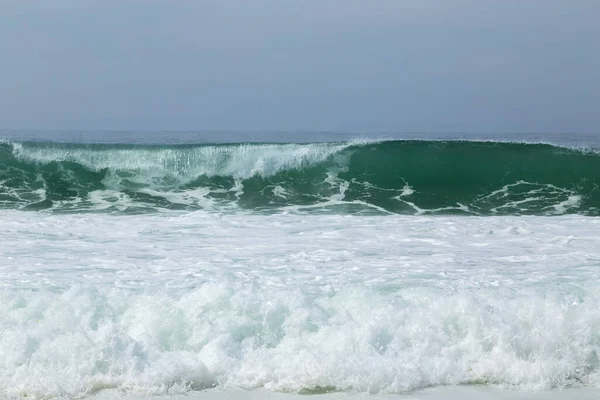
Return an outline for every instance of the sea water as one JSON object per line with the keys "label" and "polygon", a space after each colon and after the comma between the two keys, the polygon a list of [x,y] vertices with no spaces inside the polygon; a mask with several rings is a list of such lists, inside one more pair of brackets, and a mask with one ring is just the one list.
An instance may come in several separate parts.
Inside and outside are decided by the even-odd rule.
{"label": "sea water", "polygon": [[0,148],[0,396],[11,398],[71,398],[129,396],[192,396],[235,397],[313,394],[328,398],[360,394],[392,395],[442,390],[440,397],[502,397],[505,393],[590,398],[600,395],[600,163],[598,138],[577,136],[527,136],[293,134],[4,132]]}

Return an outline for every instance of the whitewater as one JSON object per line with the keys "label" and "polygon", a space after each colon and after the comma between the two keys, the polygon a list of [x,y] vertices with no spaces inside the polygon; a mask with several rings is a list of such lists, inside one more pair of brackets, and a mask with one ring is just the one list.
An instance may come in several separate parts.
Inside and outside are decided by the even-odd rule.
{"label": "whitewater", "polygon": [[292,399],[304,393],[325,399],[359,397],[425,399],[462,398],[596,398],[600,393],[600,232],[599,206],[600,156],[594,148],[551,143],[522,143],[476,140],[350,140],[302,143],[113,143],[7,138],[0,145],[0,398],[18,399],[87,398],[251,398]]}

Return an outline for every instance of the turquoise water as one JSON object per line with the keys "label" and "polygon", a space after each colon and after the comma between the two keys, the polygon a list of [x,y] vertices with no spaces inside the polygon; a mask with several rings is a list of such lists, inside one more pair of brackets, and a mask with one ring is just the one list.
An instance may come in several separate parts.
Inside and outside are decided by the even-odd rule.
{"label": "turquoise water", "polygon": [[598,216],[600,164],[595,137],[518,135],[440,135],[415,138],[411,135],[299,134],[254,133],[250,134],[146,133],[4,132],[0,154],[0,397],[49,399],[123,395],[132,397],[223,394],[240,397],[240,390],[260,388],[259,392],[322,393],[322,397],[339,397],[340,393],[405,394],[425,388],[445,390],[448,386],[491,387],[517,392],[558,393],[564,388],[583,388],[592,396],[600,387],[600,222]]}
{"label": "turquoise water", "polygon": [[[204,144],[78,143],[21,141],[7,140],[0,145],[0,207],[5,209],[48,210],[59,212],[114,212],[143,213],[170,210],[211,210],[221,212],[244,211],[267,213],[287,211],[315,213],[376,214],[543,215],[579,214],[596,216],[600,211],[600,153],[591,146],[486,140],[403,140],[363,138],[341,141],[290,143],[236,143]],[[325,139],[341,138],[325,135]]]}

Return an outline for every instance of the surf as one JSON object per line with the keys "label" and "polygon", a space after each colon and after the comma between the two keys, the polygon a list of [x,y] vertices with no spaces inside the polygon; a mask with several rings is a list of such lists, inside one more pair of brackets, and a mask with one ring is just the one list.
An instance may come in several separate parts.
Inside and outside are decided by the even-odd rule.
{"label": "surf", "polygon": [[44,215],[32,212],[0,211],[0,257],[0,304],[0,398],[87,398],[110,387],[121,395],[211,394],[204,389],[220,390],[261,388],[270,391],[314,394],[329,391],[390,394],[405,394],[425,388],[455,385],[497,386],[524,391],[600,386],[599,336],[600,328],[600,282],[598,278],[598,219],[580,216],[544,217],[446,217],[314,215],[218,215],[201,211],[179,215]]}
{"label": "surf", "polygon": [[154,213],[158,212],[207,210],[221,212],[277,213],[286,212],[352,214],[536,215],[600,215],[600,154],[590,150],[561,147],[552,144],[447,140],[367,140],[342,142],[294,144],[253,143],[178,145],[81,144],[33,142],[0,142],[0,208],[60,212]]}

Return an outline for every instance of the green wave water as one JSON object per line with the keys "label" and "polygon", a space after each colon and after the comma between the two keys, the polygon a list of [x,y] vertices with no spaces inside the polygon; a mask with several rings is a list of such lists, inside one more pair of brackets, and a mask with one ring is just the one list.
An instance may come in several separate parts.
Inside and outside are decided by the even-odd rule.
{"label": "green wave water", "polygon": [[571,213],[600,216],[600,153],[542,144],[497,142],[401,140],[397,141],[291,144],[239,144],[167,146],[66,144],[34,142],[0,142],[0,209],[47,210],[54,212],[91,212],[142,213],[169,210],[208,210],[220,212],[240,212],[274,213],[285,212],[376,214],[551,215]]}

